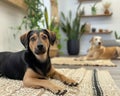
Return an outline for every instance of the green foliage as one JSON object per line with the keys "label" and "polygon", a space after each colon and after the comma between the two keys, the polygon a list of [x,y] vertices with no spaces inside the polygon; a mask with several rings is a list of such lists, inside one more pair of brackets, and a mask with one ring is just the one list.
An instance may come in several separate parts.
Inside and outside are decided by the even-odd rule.
{"label": "green foliage", "polygon": [[[84,28],[85,26],[85,25],[81,27],[80,25],[81,17],[79,14],[79,13],[80,12],[76,11],[75,17],[73,19],[72,16],[73,18],[72,13],[73,12],[69,11],[69,15],[67,18],[62,11],[61,15],[62,19],[60,24],[61,26],[61,28],[63,31],[67,36],[69,40],[72,39],[80,39],[83,34],[85,31],[84,29],[86,28]],[[79,5],[77,10],[78,10],[79,10],[80,5]]]}
{"label": "green foliage", "polygon": [[[42,26],[46,25],[46,28],[56,33],[58,41],[59,39],[60,41],[60,37],[61,37],[59,33],[59,25],[54,22],[56,20],[52,19],[52,20],[49,24],[48,15],[47,8],[44,6],[43,1],[44,0],[24,0],[25,4],[26,2],[27,8],[27,13],[25,17],[23,19],[20,25],[14,28],[15,27],[12,27],[10,28],[19,31],[15,34],[13,34],[14,39],[15,38],[18,32],[23,28],[27,29],[28,30],[37,29],[37,30],[41,29],[40,27],[40,23]],[[58,48],[61,48],[61,46],[62,45],[58,44]]]}
{"label": "green foliage", "polygon": [[92,14],[95,15],[97,10],[96,6],[97,2],[98,1],[96,1],[91,8]]}
{"label": "green foliage", "polygon": [[41,29],[40,26],[40,24],[44,26],[44,17],[43,19],[44,15],[44,11],[41,9],[44,8],[44,5],[42,0],[24,0],[25,4],[26,2],[27,8],[27,14],[26,15],[22,20],[21,24],[15,27],[11,27],[12,30],[16,30],[16,33],[13,33],[13,37],[16,38],[16,36],[20,31],[20,30],[24,29],[28,30],[37,29]]}
{"label": "green foliage", "polygon": [[23,19],[21,23],[17,28],[17,30],[21,30],[22,28],[29,29],[41,29],[40,26],[40,24],[44,25],[44,18],[43,20],[44,12],[43,13],[42,8],[44,8],[44,4],[42,2],[44,1],[40,0],[24,0],[25,4],[26,2],[27,8],[27,14]]}
{"label": "green foliage", "polygon": [[61,36],[59,32],[59,24],[55,22],[55,18],[52,18],[51,23],[50,21],[49,28],[47,28],[53,32],[55,32],[58,42],[58,48],[61,49],[61,45],[59,41],[60,41]]}
{"label": "green foliage", "polygon": [[48,12],[46,7],[45,6],[44,12],[45,22],[47,29],[49,29],[49,25],[48,16]]}
{"label": "green foliage", "polygon": [[[59,32],[59,24],[55,22],[55,18],[52,18],[50,23],[48,17],[48,12],[46,7],[44,11],[45,22],[46,28],[53,32],[55,32],[56,36],[58,41],[60,40],[61,36]],[[60,41],[58,44],[58,48],[61,49],[61,46]]]}
{"label": "green foliage", "polygon": [[119,37],[116,31],[114,33],[116,39],[120,39],[120,35]]}

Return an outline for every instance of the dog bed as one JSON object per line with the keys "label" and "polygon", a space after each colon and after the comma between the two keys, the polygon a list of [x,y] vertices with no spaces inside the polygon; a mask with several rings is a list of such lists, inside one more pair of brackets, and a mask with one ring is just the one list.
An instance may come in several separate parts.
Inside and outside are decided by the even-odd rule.
{"label": "dog bed", "polygon": [[52,60],[52,64],[59,65],[75,65],[88,66],[111,66],[109,67],[113,66],[116,66],[114,63],[113,64],[111,60],[84,60],[86,61],[74,60],[77,58],[73,57],[56,57],[52,58],[51,62]]}
{"label": "dog bed", "polygon": [[[102,70],[87,70],[83,68],[78,68],[80,69],[57,69],[58,71],[71,78],[79,82],[79,86],[77,87],[70,87],[57,80],[51,79],[49,80],[52,82],[54,82],[54,84],[61,86],[67,89],[68,92],[64,95],[67,96],[120,96],[120,90],[116,85],[114,81],[108,71]],[[42,89],[25,88],[23,85],[22,81],[8,79],[1,77],[0,80],[0,96],[57,96],[52,93],[51,92],[41,88]]]}

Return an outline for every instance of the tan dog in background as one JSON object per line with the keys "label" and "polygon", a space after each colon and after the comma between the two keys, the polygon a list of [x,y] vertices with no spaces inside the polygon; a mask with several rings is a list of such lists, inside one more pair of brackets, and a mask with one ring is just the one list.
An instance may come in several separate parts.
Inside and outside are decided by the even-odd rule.
{"label": "tan dog in background", "polygon": [[90,41],[91,45],[88,51],[88,52],[87,56],[80,58],[80,60],[89,60],[104,59],[112,59],[116,58],[120,56],[120,47],[115,46],[111,47],[106,47],[102,45],[103,41],[102,43],[102,38],[99,36],[95,36],[93,37],[92,37]]}

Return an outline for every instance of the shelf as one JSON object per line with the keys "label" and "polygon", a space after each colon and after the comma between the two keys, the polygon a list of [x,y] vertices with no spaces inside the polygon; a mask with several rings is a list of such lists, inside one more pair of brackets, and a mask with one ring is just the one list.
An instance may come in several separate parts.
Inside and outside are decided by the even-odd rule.
{"label": "shelf", "polygon": [[84,2],[88,1],[89,2],[94,1],[92,2],[100,1],[102,0],[78,0],[78,2]]}
{"label": "shelf", "polygon": [[82,18],[87,17],[107,17],[112,16],[113,13],[109,13],[111,14],[102,14],[90,15],[83,15]]}
{"label": "shelf", "polygon": [[89,33],[83,33],[86,34],[109,34],[113,32],[111,31],[109,32],[97,32],[93,33],[95,32]]}
{"label": "shelf", "polygon": [[5,1],[16,6],[24,10],[27,10],[27,6],[24,2],[24,0],[7,0]]}

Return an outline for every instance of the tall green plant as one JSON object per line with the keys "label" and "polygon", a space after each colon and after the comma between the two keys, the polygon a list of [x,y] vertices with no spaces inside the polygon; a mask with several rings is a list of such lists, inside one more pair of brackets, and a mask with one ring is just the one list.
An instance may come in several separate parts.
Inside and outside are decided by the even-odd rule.
{"label": "tall green plant", "polygon": [[116,31],[114,33],[116,39],[120,39],[120,35],[119,37]]}
{"label": "tall green plant", "polygon": [[44,25],[44,20],[43,15],[44,17],[44,11],[42,10],[44,7],[43,0],[24,0],[25,4],[26,2],[27,8],[27,13],[25,17],[23,19],[21,24],[19,24],[21,25],[17,27],[19,31],[20,30],[22,29],[23,26],[25,29],[42,29],[40,28],[40,24],[43,25]]}
{"label": "tall green plant", "polygon": [[43,9],[44,7],[43,0],[24,0],[24,1],[27,6],[27,14],[26,15],[22,20],[21,24],[16,27],[11,27],[11,29],[18,31],[15,33],[13,33],[13,37],[16,38],[16,36],[20,31],[22,29],[30,30],[35,29],[41,29],[41,26],[44,26],[44,17],[43,19],[44,15],[44,10]]}
{"label": "tall green plant", "polygon": [[97,0],[93,5],[92,7],[91,5],[91,11],[93,15],[95,15],[97,11],[96,4],[97,4]]}
{"label": "tall green plant", "polygon": [[[58,42],[60,40],[61,36],[59,32],[59,24],[55,22],[55,18],[52,18],[51,21],[49,21],[47,8],[45,7],[44,13],[45,21],[46,28],[53,32],[55,32]],[[61,44],[59,42],[58,44],[58,48],[60,49],[61,48]]]}
{"label": "tall green plant", "polygon": [[67,18],[62,11],[61,15],[62,19],[60,25],[61,25],[61,29],[62,29],[64,33],[66,33],[67,36],[69,40],[74,39],[80,39],[82,35],[84,32],[84,30],[83,30],[85,26],[82,26],[81,28],[81,21],[80,23],[81,19],[81,15],[79,14],[80,12],[79,11],[80,5],[79,5],[76,12],[75,17],[72,16],[72,13],[73,12],[69,11],[69,15]]}

